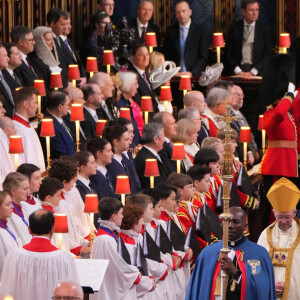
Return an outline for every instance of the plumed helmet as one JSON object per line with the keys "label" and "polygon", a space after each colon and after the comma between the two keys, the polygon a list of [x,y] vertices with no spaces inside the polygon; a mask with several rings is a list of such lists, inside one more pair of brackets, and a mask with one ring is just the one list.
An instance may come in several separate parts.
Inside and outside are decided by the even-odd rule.
{"label": "plumed helmet", "polygon": [[277,100],[282,98],[287,91],[289,82],[295,83],[295,62],[293,58],[290,54],[277,54],[271,58],[266,65],[263,75],[261,87],[261,98],[263,103],[267,106],[273,104]]}

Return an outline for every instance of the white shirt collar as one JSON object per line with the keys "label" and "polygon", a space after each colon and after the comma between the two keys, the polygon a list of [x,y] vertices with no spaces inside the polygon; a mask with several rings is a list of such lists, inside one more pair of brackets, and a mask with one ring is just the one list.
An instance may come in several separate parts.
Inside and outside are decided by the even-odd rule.
{"label": "white shirt collar", "polygon": [[63,123],[63,119],[58,117],[53,114],[49,112],[50,115],[53,116],[61,125]]}
{"label": "white shirt collar", "polygon": [[23,116],[18,113],[14,113],[17,115],[21,118],[25,120],[26,122],[30,121],[27,119]]}
{"label": "white shirt collar", "polygon": [[256,21],[255,21],[250,24],[248,24],[245,20],[244,18],[244,27],[247,27],[245,26],[250,25],[251,29],[252,27],[256,27],[255,26]]}
{"label": "white shirt collar", "polygon": [[188,29],[189,29],[189,28],[191,24],[191,18],[188,23],[185,25],[180,25],[180,28],[184,27]]}
{"label": "white shirt collar", "polygon": [[105,167],[98,165],[97,164],[97,169],[102,175],[106,176],[107,172],[107,169]]}
{"label": "white shirt collar", "polygon": [[65,42],[65,41],[67,38],[67,37],[63,35],[59,35],[60,38]]}
{"label": "white shirt collar", "polygon": [[122,154],[126,156],[124,157],[127,157],[129,160],[129,156],[127,151],[123,151]]}
{"label": "white shirt collar", "polygon": [[137,19],[137,25],[139,30],[142,30],[142,27],[146,27],[146,30],[148,26],[148,22],[144,25],[140,22],[138,16]]}
{"label": "white shirt collar", "polygon": [[166,137],[165,136],[165,141],[168,143],[170,143],[170,139]]}
{"label": "white shirt collar", "polygon": [[86,109],[94,119],[95,115],[96,116],[98,120],[98,117],[96,112],[97,111],[87,106],[84,106],[84,109]]}
{"label": "white shirt collar", "polygon": [[89,188],[91,187],[89,187],[90,181],[90,180],[83,177],[84,176],[78,175],[78,180],[79,180],[85,185]]}
{"label": "white shirt collar", "polygon": [[120,156],[116,154],[114,154],[113,158],[122,165],[122,156]]}
{"label": "white shirt collar", "polygon": [[141,75],[142,77],[145,72],[145,70],[143,70],[139,69],[135,64],[134,66],[135,68],[140,75]]}
{"label": "white shirt collar", "polygon": [[14,74],[13,70],[9,69],[11,68],[6,68],[7,71],[12,77]]}
{"label": "white shirt collar", "polygon": [[32,236],[32,240],[34,238],[41,238],[46,239],[50,241],[51,240],[47,237],[43,236]]}
{"label": "white shirt collar", "polygon": [[161,161],[161,160],[157,152],[153,149],[145,145],[142,147],[145,147],[147,149],[153,154],[157,157],[157,159]]}

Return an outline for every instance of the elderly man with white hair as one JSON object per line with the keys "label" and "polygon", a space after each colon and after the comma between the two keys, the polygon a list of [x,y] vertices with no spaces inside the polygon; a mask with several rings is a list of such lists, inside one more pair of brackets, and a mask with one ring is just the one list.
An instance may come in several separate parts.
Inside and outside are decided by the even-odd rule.
{"label": "elderly man with white hair", "polygon": [[216,87],[211,89],[207,96],[207,106],[205,110],[204,115],[207,117],[209,130],[212,137],[216,137],[218,129],[224,129],[225,125],[225,122],[221,121],[216,121],[215,118],[219,115],[224,115],[226,111],[226,105],[230,103],[231,97],[230,93],[226,90],[222,88],[216,88]]}
{"label": "elderly man with white hair", "polygon": [[89,83],[97,84],[100,88],[103,95],[103,100],[101,105],[97,110],[97,114],[100,120],[101,119],[111,120],[115,119],[115,117],[113,113],[110,109],[111,104],[108,102],[111,102],[113,95],[114,86],[111,77],[106,73],[102,72],[98,72],[94,74],[92,78],[90,78]]}
{"label": "elderly man with white hair", "polygon": [[116,103],[117,109],[124,108],[130,108],[131,121],[134,128],[134,138],[131,147],[135,147],[140,143],[141,139],[141,135],[144,125],[144,121],[138,104],[134,101],[133,97],[136,95],[138,88],[138,84],[137,75],[133,72],[119,72],[119,76],[121,83],[120,89],[121,93],[121,98]]}
{"label": "elderly man with white hair", "polygon": [[55,300],[71,299],[82,300],[84,299],[84,294],[82,289],[81,286],[74,282],[70,281],[61,281],[55,287],[52,299]]}

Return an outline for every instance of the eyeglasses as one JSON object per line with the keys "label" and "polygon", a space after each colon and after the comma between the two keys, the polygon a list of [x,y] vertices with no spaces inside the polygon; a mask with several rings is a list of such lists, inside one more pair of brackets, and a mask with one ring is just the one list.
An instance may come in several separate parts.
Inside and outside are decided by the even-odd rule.
{"label": "eyeglasses", "polygon": [[281,220],[286,219],[284,220],[289,220],[293,218],[293,216],[280,216],[282,215],[278,216],[277,215],[276,219]]}
{"label": "eyeglasses", "polygon": [[80,300],[80,298],[72,296],[53,296],[52,299],[55,300]]}

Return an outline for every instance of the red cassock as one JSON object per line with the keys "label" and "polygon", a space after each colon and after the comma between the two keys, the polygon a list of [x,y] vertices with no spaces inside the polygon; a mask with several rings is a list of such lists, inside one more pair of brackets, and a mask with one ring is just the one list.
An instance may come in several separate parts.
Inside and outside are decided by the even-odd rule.
{"label": "red cassock", "polygon": [[268,110],[264,115],[264,125],[268,138],[268,149],[262,163],[261,171],[263,175],[294,177],[298,176],[297,156],[296,135],[296,127],[292,116],[289,112],[292,102],[290,97],[284,97],[276,107]]}

